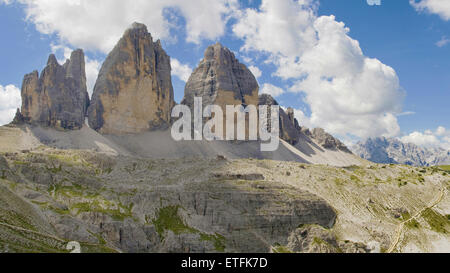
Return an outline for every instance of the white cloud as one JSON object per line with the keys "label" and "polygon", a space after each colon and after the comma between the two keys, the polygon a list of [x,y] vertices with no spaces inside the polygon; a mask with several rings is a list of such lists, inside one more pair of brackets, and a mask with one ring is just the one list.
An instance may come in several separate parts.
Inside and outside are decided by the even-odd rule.
{"label": "white cloud", "polygon": [[406,111],[404,112],[399,113],[396,115],[397,117],[402,116],[407,116],[414,115],[417,113],[413,111]]}
{"label": "white cloud", "polygon": [[450,1],[446,0],[422,0],[418,2],[416,1],[418,0],[410,0],[410,3],[416,10],[421,11],[426,11],[430,13],[438,14],[442,19],[446,20],[450,20]]}
{"label": "white cloud", "polygon": [[450,130],[449,130],[442,126],[439,126],[435,131],[429,130],[424,131],[423,133],[416,131],[408,135],[401,138],[400,137],[401,141],[408,143],[413,143],[420,146],[427,147],[440,147],[446,149],[450,149]]}
{"label": "white cloud", "polygon": [[302,110],[298,109],[294,109],[294,115],[297,120],[298,121],[300,126],[312,129],[313,127],[313,126],[310,120],[305,114]]}
{"label": "white cloud", "polygon": [[248,68],[252,73],[255,77],[257,79],[261,77],[262,76],[262,72],[258,67],[251,65],[253,66],[249,66]]}
{"label": "white cloud", "polygon": [[282,88],[275,86],[271,84],[265,83],[260,90],[260,93],[263,94],[268,94],[275,98],[283,94],[284,92],[284,90]]}
{"label": "white cloud", "polygon": [[91,59],[87,57],[85,57],[85,66],[87,85],[87,89],[90,97],[92,97],[93,90],[98,77],[99,72],[101,67],[101,62],[97,60]]}
{"label": "white cloud", "polygon": [[441,47],[443,47],[450,43],[450,39],[449,39],[444,36],[444,37],[441,38],[441,41],[440,39],[437,43],[436,41],[436,46]]}
{"label": "white cloud", "polygon": [[440,142],[438,138],[436,136],[427,134],[425,133],[418,132],[414,132],[410,134],[401,138],[401,141],[405,143],[411,143],[415,144],[419,146],[423,146],[427,147],[432,146],[439,146]]}
{"label": "white cloud", "polygon": [[[161,38],[170,39],[170,30],[178,27],[173,20],[173,15],[182,16],[186,23],[187,41],[197,43],[202,39],[209,39],[213,40],[225,33],[226,24],[231,16],[238,13],[234,11],[237,5],[237,0],[219,0],[215,1],[205,0],[193,0],[189,1],[181,0],[95,0],[47,0],[43,1],[29,0],[14,0],[24,5],[26,20],[35,24],[38,31],[44,34],[57,34],[61,43],[65,43],[88,50],[100,50],[105,53],[110,51],[128,26],[137,21],[147,25],[154,38]],[[166,14],[172,14],[172,18],[168,19]],[[7,4],[14,1],[2,1]]]}
{"label": "white cloud", "polygon": [[0,126],[10,123],[13,119],[15,115],[17,108],[20,108],[21,104],[21,93],[19,89],[14,85],[10,85],[4,86],[0,85]]}
{"label": "white cloud", "polygon": [[450,131],[447,131],[445,127],[439,126],[436,131],[436,135],[439,136],[445,136],[447,133],[450,137]]}
{"label": "white cloud", "polygon": [[396,116],[401,112],[404,93],[401,89],[396,72],[390,67],[375,59],[369,58],[364,55],[357,41],[348,36],[349,30],[342,22],[337,22],[334,16],[316,16],[317,2],[310,0],[263,0],[259,10],[247,9],[233,28],[235,35],[245,41],[241,51],[265,52],[269,58],[265,61],[274,64],[277,68],[275,75],[283,79],[290,79],[296,83],[289,88],[293,92],[302,92],[306,95],[305,99],[311,110],[310,122],[315,126],[322,127],[333,134],[363,137],[374,136],[395,136],[401,133]]}
{"label": "white cloud", "polygon": [[185,82],[187,82],[192,73],[192,69],[189,65],[185,64],[181,64],[177,59],[171,58],[171,62],[172,74],[174,76],[176,76],[181,80]]}

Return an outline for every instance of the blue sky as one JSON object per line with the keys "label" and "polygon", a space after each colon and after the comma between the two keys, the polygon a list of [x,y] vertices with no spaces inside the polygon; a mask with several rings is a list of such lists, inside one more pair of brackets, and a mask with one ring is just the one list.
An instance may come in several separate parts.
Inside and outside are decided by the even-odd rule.
{"label": "blue sky", "polygon": [[[232,50],[241,61],[256,71],[262,92],[274,93],[282,106],[296,108],[296,115],[303,125],[310,127],[321,126],[346,141],[352,141],[370,136],[395,136],[417,144],[450,146],[450,106],[450,41],[450,5],[439,4],[438,0],[426,0],[411,2],[407,0],[385,0],[378,6],[369,6],[365,0],[290,0],[276,1],[196,0],[198,5],[189,5],[177,0],[130,1],[127,6],[121,6],[125,1],[111,1],[59,0],[42,2],[29,0],[10,1],[0,0],[0,30],[3,38],[0,47],[0,70],[0,122],[7,122],[19,101],[17,94],[24,74],[43,68],[50,53],[55,52],[61,61],[71,48],[84,48],[89,69],[88,74],[91,89],[98,69],[110,48],[133,21],[144,22],[155,39],[161,38],[164,48],[176,63],[172,63],[175,97],[178,102],[183,98],[185,81],[202,57],[206,47],[218,41]],[[95,9],[100,7],[106,11],[99,14]]]}

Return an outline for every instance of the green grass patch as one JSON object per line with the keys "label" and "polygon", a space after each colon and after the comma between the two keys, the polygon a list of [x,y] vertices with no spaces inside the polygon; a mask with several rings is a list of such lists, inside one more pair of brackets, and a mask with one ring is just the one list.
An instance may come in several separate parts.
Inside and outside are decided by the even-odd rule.
{"label": "green grass patch", "polygon": [[156,218],[151,221],[155,227],[157,232],[163,240],[164,236],[164,233],[169,230],[173,232],[177,235],[185,233],[197,233],[198,231],[186,225],[183,220],[178,213],[180,206],[170,206],[159,209],[157,213]]}
{"label": "green grass patch", "polygon": [[203,241],[209,241],[213,242],[214,247],[217,252],[224,252],[226,247],[226,238],[223,236],[217,233],[214,235],[210,235],[202,233],[200,235],[200,240]]}
{"label": "green grass patch", "polygon": [[351,175],[350,178],[353,182],[357,182],[358,183],[362,181],[355,175]]}
{"label": "green grass patch", "polygon": [[293,251],[292,251],[286,247],[285,246],[277,245],[272,248],[274,253],[293,253]]}
{"label": "green grass patch", "polygon": [[439,233],[448,233],[448,229],[450,224],[450,220],[448,219],[448,215],[447,217],[440,214],[435,211],[436,210],[430,209],[426,209],[421,215],[423,218],[429,225],[432,230]]}
{"label": "green grass patch", "polygon": [[132,212],[131,212],[133,205],[131,204],[127,207],[119,203],[116,208],[110,208],[112,204],[108,204],[108,206],[106,209],[103,205],[102,206],[98,200],[95,200],[91,202],[78,203],[70,207],[71,210],[76,210],[78,214],[85,212],[97,212],[105,214],[110,216],[116,221],[122,221],[127,218],[132,218]]}
{"label": "green grass patch", "polygon": [[412,219],[408,221],[405,224],[405,226],[411,229],[416,229],[420,228],[420,225],[418,221],[414,219]]}
{"label": "green grass patch", "polygon": [[88,231],[92,236],[96,237],[100,245],[102,246],[106,245],[106,242],[102,235],[94,233],[88,230]]}
{"label": "green grass patch", "polygon": [[226,247],[226,238],[220,234],[216,233],[213,235],[203,233],[187,225],[180,216],[179,213],[180,206],[167,206],[169,207],[164,207],[158,210],[156,218],[151,221],[155,228],[161,239],[164,240],[164,236],[166,232],[170,230],[177,235],[189,233],[198,234],[200,235],[200,241],[208,241],[213,243],[214,247],[217,252],[224,252]]}

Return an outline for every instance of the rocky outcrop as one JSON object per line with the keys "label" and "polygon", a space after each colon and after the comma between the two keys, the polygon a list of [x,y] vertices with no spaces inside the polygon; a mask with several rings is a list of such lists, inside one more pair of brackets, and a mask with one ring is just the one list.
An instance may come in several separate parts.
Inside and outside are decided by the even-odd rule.
{"label": "rocky outcrop", "polygon": [[[240,164],[229,166],[229,162],[218,159],[212,160],[185,159],[181,161],[175,160],[144,160],[127,157],[111,157],[87,151],[42,151],[31,154],[10,154],[6,157],[0,156],[0,176],[4,168],[6,179],[16,182],[15,193],[31,204],[40,204],[34,207],[52,228],[44,233],[70,241],[74,240],[82,243],[97,244],[127,252],[183,253],[214,252],[269,252],[272,244],[287,244],[289,235],[301,225],[317,225],[330,229],[335,225],[337,215],[334,209],[322,198],[305,190],[299,189],[277,180],[267,180],[259,171],[251,172],[237,168]],[[4,208],[9,209],[3,202],[0,185],[0,219]],[[18,235],[5,241],[25,244]],[[10,216],[5,222],[16,225],[20,221]],[[20,219],[28,220],[29,213],[24,213]],[[1,239],[5,236],[0,226]],[[222,170],[218,177],[216,168]],[[31,222],[29,226],[33,228],[37,225]],[[27,250],[35,250],[31,244]],[[87,250],[83,244],[83,254]],[[34,185],[28,188],[23,185]],[[18,174],[16,178],[10,174]],[[85,164],[79,164],[80,159]]]}
{"label": "rocky outcrop", "polygon": [[[286,113],[285,109],[280,108],[280,119],[279,117],[280,125],[280,138],[284,140],[292,145],[296,145],[299,141],[301,130],[301,126],[300,128],[298,121],[294,117],[294,112],[292,108],[288,108]],[[279,105],[277,101],[270,95],[266,94],[262,94],[259,98],[259,105],[266,105],[268,106]]]}
{"label": "rocky outcrop", "polygon": [[12,122],[10,123],[14,125],[19,125],[24,123],[25,121],[25,120],[22,114],[21,113],[19,107],[16,112],[15,116]]}
{"label": "rocky outcrop", "polygon": [[311,137],[317,141],[323,148],[333,150],[340,150],[348,153],[352,153],[351,152],[342,142],[325,131],[324,129],[320,128],[314,128],[311,133]]}
{"label": "rocky outcrop", "polygon": [[181,104],[187,105],[193,107],[195,97],[202,97],[203,101],[203,105],[218,105],[225,109],[225,105],[258,105],[258,97],[259,87],[255,77],[247,67],[239,62],[230,50],[218,43],[207,48],[203,59],[190,77],[185,88],[185,95]]}
{"label": "rocky outcrop", "polygon": [[290,251],[297,253],[367,253],[371,251],[363,243],[356,243],[349,241],[338,241],[336,235],[331,231],[315,225],[307,225],[299,228],[292,233],[289,238],[289,242],[286,248]]}
{"label": "rocky outcrop", "polygon": [[[320,128],[313,129],[312,131],[305,127],[300,127],[298,120],[294,117],[295,113],[293,108],[288,108],[285,110],[282,108],[280,108],[280,138],[284,140],[293,146],[297,145],[301,141],[305,141],[312,142],[313,139],[320,145],[324,148],[330,150],[338,150],[343,151],[347,153],[352,153],[342,142],[335,138],[330,134],[326,133],[324,129]],[[259,105],[265,105],[270,106],[275,105],[279,105],[277,101],[269,94],[262,94],[259,98]]]}
{"label": "rocky outcrop", "polygon": [[170,58],[162,48],[160,41],[154,42],[145,25],[135,23],[128,29],[102,65],[94,90],[91,105],[88,111],[90,127],[104,134],[117,134],[138,133],[166,127],[171,123],[171,110],[175,104],[171,76]]}
{"label": "rocky outcrop", "polygon": [[21,111],[24,121],[61,129],[78,129],[82,127],[84,123],[86,114],[86,110],[89,104],[89,98],[86,85],[85,65],[84,54],[81,49],[73,51],[70,58],[62,67],[57,61],[55,55],[50,55],[47,65],[42,72],[39,78],[37,70],[24,76],[21,93],[22,99],[22,106]]}

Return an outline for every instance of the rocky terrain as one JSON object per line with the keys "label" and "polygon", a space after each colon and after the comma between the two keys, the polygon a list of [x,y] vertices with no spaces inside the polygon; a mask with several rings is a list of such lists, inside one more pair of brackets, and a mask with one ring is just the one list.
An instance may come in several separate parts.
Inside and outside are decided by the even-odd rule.
{"label": "rocky terrain", "polygon": [[357,155],[372,162],[390,164],[402,164],[414,166],[429,166],[450,165],[450,151],[440,148],[430,148],[420,147],[411,143],[404,143],[397,139],[391,138],[390,139],[384,138],[369,138],[364,142],[360,142],[352,147],[352,151]]}
{"label": "rocky terrain", "polygon": [[67,241],[80,241],[83,252],[324,252],[432,252],[449,250],[450,215],[450,200],[448,196],[450,172],[435,168],[417,168],[395,165],[380,165],[369,163],[344,168],[288,162],[248,159],[231,160],[220,156],[214,159],[191,158],[177,159],[146,159],[123,156],[114,156],[85,150],[58,150],[43,145],[32,150],[4,152],[0,154],[0,250],[16,252],[64,252]]}
{"label": "rocky terrain", "polygon": [[[81,242],[81,252],[374,252],[433,252],[450,250],[450,202],[448,195],[450,173],[445,169],[373,164],[356,156],[338,140],[320,128],[311,130],[302,126],[295,118],[292,108],[280,109],[280,146],[275,152],[260,152],[260,141],[174,141],[170,134],[171,110],[175,104],[170,75],[170,59],[157,40],[155,44],[144,25],[135,23],[125,33],[102,66],[89,108],[82,51],[78,49],[62,67],[52,55],[40,78],[34,73],[26,76],[22,87],[23,105],[11,125],[0,127],[0,252],[65,252],[69,241]],[[251,72],[224,46],[217,44],[207,48],[203,59],[188,81],[183,102],[192,107],[193,96],[202,96],[204,105],[279,105],[271,96],[258,94],[259,86]],[[87,114],[89,127],[84,121]]]}

